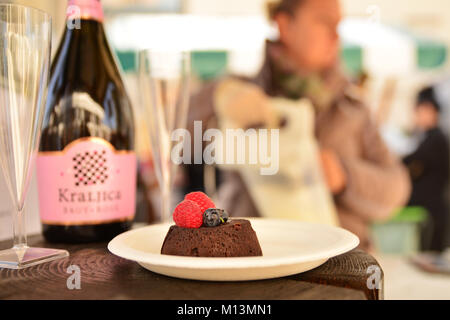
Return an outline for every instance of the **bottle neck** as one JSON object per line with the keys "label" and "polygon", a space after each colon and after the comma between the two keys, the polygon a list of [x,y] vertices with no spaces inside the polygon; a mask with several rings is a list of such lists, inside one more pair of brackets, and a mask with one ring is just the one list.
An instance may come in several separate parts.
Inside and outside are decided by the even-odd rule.
{"label": "bottle neck", "polygon": [[94,20],[102,23],[104,18],[102,6],[100,0],[68,0],[67,17],[68,20],[75,20],[79,19],[84,20]]}

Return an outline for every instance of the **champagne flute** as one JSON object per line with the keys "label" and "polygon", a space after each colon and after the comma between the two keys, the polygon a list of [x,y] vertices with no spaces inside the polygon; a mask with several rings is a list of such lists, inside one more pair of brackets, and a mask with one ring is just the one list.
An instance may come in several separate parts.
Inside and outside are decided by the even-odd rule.
{"label": "champagne flute", "polygon": [[20,269],[52,260],[68,256],[68,251],[40,248],[31,248],[27,246],[27,240],[25,228],[25,205],[29,186],[35,162],[40,135],[49,69],[51,49],[51,17],[46,13],[39,10],[23,6],[11,4],[0,4],[0,164],[14,205],[13,220],[13,248],[6,250],[0,251],[0,268]]}
{"label": "champagne flute", "polygon": [[173,145],[171,134],[178,129],[186,129],[189,94],[190,62],[190,56],[189,52],[172,51],[142,50],[139,54],[139,83],[142,108],[142,114],[145,119],[147,131],[150,138],[155,172],[158,181],[161,194],[161,221],[169,221],[171,214],[171,193],[173,185],[173,180],[177,167],[171,160],[171,152]]}

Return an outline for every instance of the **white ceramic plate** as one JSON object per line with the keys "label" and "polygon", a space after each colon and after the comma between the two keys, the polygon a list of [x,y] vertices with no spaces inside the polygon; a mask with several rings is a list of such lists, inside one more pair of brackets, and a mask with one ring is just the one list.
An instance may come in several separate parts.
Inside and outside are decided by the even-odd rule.
{"label": "white ceramic plate", "polygon": [[161,247],[166,234],[171,224],[165,224],[153,225],[126,232],[116,237],[109,243],[108,248],[113,254],[126,259],[135,261],[148,270],[161,274],[174,277],[188,279],[214,281],[234,281],[257,280],[281,277],[296,274],[310,270],[319,266],[331,258],[354,249],[359,243],[358,237],[347,231],[340,228],[294,221],[266,219],[249,219],[258,237],[263,253],[263,257],[211,258],[172,256],[160,254]]}

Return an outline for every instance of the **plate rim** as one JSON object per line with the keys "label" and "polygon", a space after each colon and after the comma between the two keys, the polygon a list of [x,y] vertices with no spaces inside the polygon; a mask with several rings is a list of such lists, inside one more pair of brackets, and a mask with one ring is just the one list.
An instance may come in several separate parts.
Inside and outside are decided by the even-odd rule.
{"label": "plate rim", "polygon": [[[295,255],[290,255],[278,257],[266,257],[262,256],[256,257],[197,257],[175,256],[143,252],[125,245],[123,240],[131,234],[145,231],[142,230],[166,226],[169,227],[174,223],[163,223],[150,225],[125,232],[117,236],[109,242],[107,248],[113,254],[122,258],[140,263],[149,264],[162,267],[209,270],[218,268],[223,269],[255,268],[259,269],[263,268],[298,264],[313,261],[332,258],[350,251],[357,247],[360,242],[359,238],[351,232],[340,227],[293,220],[260,218],[242,218],[254,222],[259,222],[268,223],[272,222],[308,225],[321,228],[327,228],[343,235],[348,243],[337,248],[333,247],[327,250],[322,250],[315,254],[308,254],[307,256]],[[128,254],[123,254],[124,249]]]}

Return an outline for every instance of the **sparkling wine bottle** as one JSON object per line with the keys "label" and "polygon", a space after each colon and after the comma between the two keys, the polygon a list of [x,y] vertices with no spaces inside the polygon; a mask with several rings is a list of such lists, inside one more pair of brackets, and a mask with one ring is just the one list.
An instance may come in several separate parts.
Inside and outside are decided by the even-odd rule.
{"label": "sparkling wine bottle", "polygon": [[107,41],[103,27],[103,12],[100,0],[69,0],[67,23],[63,37],[52,65],[41,140],[37,164],[40,211],[44,237],[51,242],[78,243],[109,240],[116,235],[129,229],[135,214],[136,180],[136,156],[134,152],[134,125],[132,108],[114,58]]}

